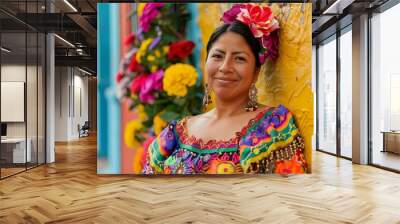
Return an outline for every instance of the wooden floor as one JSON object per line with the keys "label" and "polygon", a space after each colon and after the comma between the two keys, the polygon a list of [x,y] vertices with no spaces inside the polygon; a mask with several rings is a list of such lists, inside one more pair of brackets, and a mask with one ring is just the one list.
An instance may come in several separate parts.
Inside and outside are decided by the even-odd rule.
{"label": "wooden floor", "polygon": [[2,178],[5,177],[21,172],[26,170],[25,166],[24,168],[1,168],[1,176]]}
{"label": "wooden floor", "polygon": [[379,165],[391,168],[396,170],[400,170],[400,154],[398,154],[390,152],[382,152],[378,150],[375,150],[373,156],[373,163]]}
{"label": "wooden floor", "polygon": [[0,223],[173,223],[382,223],[400,223],[400,175],[368,166],[353,165],[350,161],[341,159],[322,153],[314,153],[314,173],[309,175],[300,175],[287,177],[275,176],[198,177],[158,177],[118,176],[100,176],[96,174],[96,138],[91,137],[67,144],[56,144],[56,163],[39,167],[0,181]]}

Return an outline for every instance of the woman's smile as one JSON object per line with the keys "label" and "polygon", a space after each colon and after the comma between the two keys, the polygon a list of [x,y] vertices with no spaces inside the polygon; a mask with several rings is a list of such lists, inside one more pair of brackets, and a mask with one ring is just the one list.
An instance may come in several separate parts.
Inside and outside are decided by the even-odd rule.
{"label": "woman's smile", "polygon": [[219,83],[225,85],[227,85],[235,83],[238,81],[239,81],[239,80],[227,77],[214,77],[215,80]]}

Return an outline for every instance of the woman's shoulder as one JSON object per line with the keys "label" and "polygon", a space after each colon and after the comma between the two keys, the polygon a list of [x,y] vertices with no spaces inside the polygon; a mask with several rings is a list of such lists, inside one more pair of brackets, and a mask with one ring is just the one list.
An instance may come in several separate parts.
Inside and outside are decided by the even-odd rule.
{"label": "woman's shoulder", "polygon": [[[302,154],[304,147],[304,143],[300,135],[300,132],[295,123],[294,117],[288,108],[283,105],[279,105],[265,109],[262,118],[257,120],[241,139],[239,143],[239,147],[241,154],[241,162],[243,169],[248,172],[259,172],[258,168],[262,166],[261,172],[268,172],[268,170],[275,173],[283,173],[287,170],[293,173],[297,172],[301,173],[306,170],[306,163]],[[293,158],[300,160],[299,157],[293,157],[294,155],[299,156],[301,153],[301,162],[297,161],[293,164]],[[287,164],[294,167],[285,170]],[[273,163],[265,163],[268,161],[276,161]]]}
{"label": "woman's shoulder", "polygon": [[285,106],[281,104],[280,104],[276,106],[263,106],[261,111],[263,116],[260,118],[265,119],[275,116],[283,116],[292,115],[291,111]]}
{"label": "woman's shoulder", "polygon": [[[293,115],[287,107],[281,104],[280,105],[274,106],[263,106],[258,114],[251,120],[250,121],[247,128],[245,129],[256,130],[265,130],[273,128],[276,129],[277,127],[280,131],[284,126],[289,126],[293,129],[294,123]],[[250,132],[245,132],[248,133]]]}

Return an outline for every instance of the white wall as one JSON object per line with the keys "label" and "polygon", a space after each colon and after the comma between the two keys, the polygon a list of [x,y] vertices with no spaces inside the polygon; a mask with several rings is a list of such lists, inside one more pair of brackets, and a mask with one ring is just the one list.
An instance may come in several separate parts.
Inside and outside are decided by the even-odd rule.
{"label": "white wall", "polygon": [[[72,124],[72,133],[71,131],[72,136],[78,137],[78,130],[77,128],[78,124],[83,125],[85,121],[88,121],[88,77],[86,76],[81,76],[84,74],[80,72],[81,71],[75,69],[74,72],[74,84],[73,82],[74,88],[74,97],[73,95],[74,101],[73,115]],[[77,75],[77,71],[79,72]]]}
{"label": "white wall", "polygon": [[[26,73],[26,69],[25,65],[11,64],[6,64],[1,66],[1,81],[8,82],[12,82],[16,81],[21,82],[26,82],[25,77]],[[7,122],[7,137],[25,137],[25,122]],[[36,103],[36,88],[27,88],[27,103],[32,105],[27,105],[36,108],[37,104]],[[29,123],[34,120],[36,124],[36,113],[27,113]],[[36,66],[27,66],[27,70],[28,74],[36,74]],[[29,80],[29,84],[36,86],[36,81]],[[33,124],[29,124],[27,128],[33,127]],[[7,108],[1,108],[1,110],[7,110]],[[35,101],[35,104],[30,104]],[[29,136],[29,129],[28,131],[28,138]],[[36,131],[36,125],[35,128]]]}
{"label": "white wall", "polygon": [[69,117],[68,106],[69,108],[68,102],[69,98],[68,93],[69,82],[68,71],[68,67],[56,67],[55,70],[55,141],[68,141],[68,115]]}
{"label": "white wall", "polygon": [[[27,120],[22,122],[6,122],[7,126],[7,138],[25,138],[25,134],[29,140],[31,149],[32,161],[36,163],[36,158],[39,158],[39,163],[44,163],[45,144],[44,135],[45,134],[44,127],[45,123],[44,118],[44,94],[45,90],[43,88],[44,85],[43,80],[44,76],[41,66],[33,66],[29,65],[25,68],[25,64],[3,64],[1,67],[1,81],[7,82],[22,82],[26,83],[26,107],[24,102],[21,112],[27,114]],[[2,107],[1,110],[9,110],[11,109]],[[24,90],[21,90],[20,94],[24,94]],[[25,79],[27,76],[27,82]],[[8,96],[2,96],[3,98]]]}
{"label": "white wall", "polygon": [[[16,64],[12,65],[2,65],[1,68],[1,81],[18,81],[25,82],[25,75],[26,73],[25,68],[26,70],[25,65],[21,65]],[[7,137],[25,137],[25,123],[23,122],[14,122],[10,123],[7,123]],[[6,108],[1,108],[1,110],[6,110]],[[28,66],[28,70],[32,69]]]}
{"label": "white wall", "polygon": [[86,76],[76,68],[66,67],[56,67],[56,75],[55,107],[55,121],[56,126],[55,141],[67,141],[79,138],[78,128],[78,124],[83,125],[88,119],[88,77]]}

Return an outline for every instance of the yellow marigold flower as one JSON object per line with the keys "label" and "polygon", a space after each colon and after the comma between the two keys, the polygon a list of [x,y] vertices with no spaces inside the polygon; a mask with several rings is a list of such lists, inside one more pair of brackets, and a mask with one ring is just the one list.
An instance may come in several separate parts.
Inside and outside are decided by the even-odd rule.
{"label": "yellow marigold flower", "polygon": [[151,68],[151,72],[156,72],[158,68],[157,65],[152,65]]}
{"label": "yellow marigold flower", "polygon": [[148,55],[147,58],[148,61],[151,62],[155,60],[155,56],[152,55]]}
{"label": "yellow marigold flower", "polygon": [[140,146],[140,144],[135,138],[135,133],[141,129],[143,127],[141,121],[139,120],[130,120],[126,125],[124,132],[124,141],[127,146],[131,148],[135,148]]}
{"label": "yellow marigold flower", "polygon": [[167,122],[162,119],[159,115],[158,115],[154,117],[153,121],[153,125],[154,131],[156,135],[159,135],[164,128],[166,127],[167,123]]}
{"label": "yellow marigold flower", "polygon": [[161,55],[160,51],[158,50],[156,50],[155,53],[156,57],[160,57]]}
{"label": "yellow marigold flower", "polygon": [[138,6],[137,13],[139,17],[141,16],[144,8],[146,4],[147,3],[139,3]]}
{"label": "yellow marigold flower", "polygon": [[173,96],[173,95],[182,97],[186,95],[188,90],[187,89],[188,87],[193,86],[196,82],[198,75],[196,69],[192,66],[188,64],[178,63],[173,65],[172,65],[165,70],[163,81],[163,87],[169,96]]}
{"label": "yellow marigold flower", "polygon": [[141,63],[141,57],[144,56],[147,50],[148,46],[152,43],[153,39],[154,38],[150,38],[148,39],[147,39],[142,42],[140,47],[136,54],[136,61],[139,63]]}
{"label": "yellow marigold flower", "polygon": [[147,120],[147,115],[144,110],[144,106],[142,105],[138,105],[135,109],[136,112],[138,116],[138,120],[140,120],[142,122],[146,120]]}

